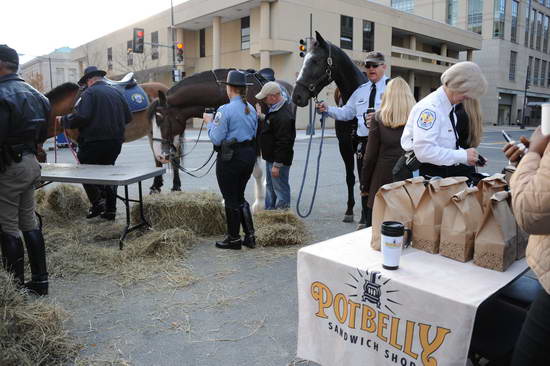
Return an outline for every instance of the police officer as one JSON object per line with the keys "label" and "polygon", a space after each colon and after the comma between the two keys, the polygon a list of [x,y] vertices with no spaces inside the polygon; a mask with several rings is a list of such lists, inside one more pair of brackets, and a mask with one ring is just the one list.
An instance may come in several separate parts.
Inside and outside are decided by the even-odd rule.
{"label": "police officer", "polygon": [[[358,126],[354,138],[354,142],[357,146],[357,164],[359,175],[361,174],[362,160],[368,140],[369,129],[368,124],[375,112],[380,107],[382,96],[389,79],[385,74],[386,68],[384,54],[374,51],[368,53],[365,61],[365,65],[368,81],[357,88],[343,107],[339,107],[329,106],[325,103],[318,103],[317,108],[319,112],[328,112],[328,115],[336,120],[353,122],[355,117],[358,122]],[[372,210],[367,207],[368,197],[362,197],[362,213],[357,229],[365,228],[367,223],[371,221]]]}
{"label": "police officer", "polygon": [[[44,239],[35,214],[34,187],[40,177],[40,167],[35,156],[38,143],[42,143],[47,138],[47,123],[50,111],[50,104],[46,98],[17,75],[19,60],[17,52],[6,45],[0,45],[0,237],[3,267],[9,272],[13,274],[18,285],[27,287],[30,291],[45,296],[48,292],[48,277]],[[24,250],[20,230],[23,235],[30,263],[32,280],[24,284]]]}
{"label": "police officer", "polygon": [[[79,147],[78,156],[80,163],[87,164],[114,165],[123,145],[125,126],[133,119],[127,102],[122,94],[107,84],[103,78],[107,73],[94,66],[90,66],[85,69],[83,77],[79,81],[79,85],[87,87],[77,102],[73,113],[57,118],[63,127],[69,129],[78,128],[80,133],[78,140]],[[105,220],[114,220],[116,216],[116,186],[102,186],[83,184],[89,200],[92,205],[86,217],[91,218],[101,215]]]}
{"label": "police officer", "polygon": [[460,62],[447,69],[441,76],[442,86],[417,103],[413,108],[410,114],[401,139],[402,148],[406,151],[414,150],[414,154],[420,163],[420,175],[450,177],[464,174],[464,165],[473,166],[480,164],[479,155],[475,148],[462,149],[459,144],[459,135],[456,127],[457,119],[454,107],[468,98],[478,98],[487,91],[487,82],[478,65],[472,62]]}
{"label": "police officer", "polygon": [[[208,124],[208,134],[217,152],[216,174],[221,193],[225,201],[225,209],[227,225],[227,237],[222,241],[216,242],[216,247],[223,249],[241,249],[242,244],[250,248],[255,248],[254,229],[250,207],[244,196],[246,185],[252,173],[256,158],[255,138],[257,130],[257,115],[255,110],[246,100],[247,84],[245,74],[236,70],[232,70],[227,74],[226,87],[229,103],[219,107],[213,119],[211,114],[206,113],[202,116]],[[240,237],[240,230],[241,222],[245,233],[244,241]]]}

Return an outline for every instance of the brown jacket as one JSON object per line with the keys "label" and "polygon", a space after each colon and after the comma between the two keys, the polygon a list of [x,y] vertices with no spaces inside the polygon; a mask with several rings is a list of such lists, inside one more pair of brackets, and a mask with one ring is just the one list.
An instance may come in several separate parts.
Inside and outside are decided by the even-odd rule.
{"label": "brown jacket", "polygon": [[517,222],[527,233],[531,234],[526,254],[528,264],[537,275],[542,286],[550,295],[550,145],[549,143],[542,158],[537,153],[531,152],[523,157],[511,179],[512,203]]}
{"label": "brown jacket", "polygon": [[362,190],[369,193],[367,206],[371,208],[373,207],[375,195],[381,186],[393,182],[392,170],[400,156],[404,153],[400,141],[404,126],[394,129],[386,126],[381,122],[379,113],[376,113],[374,117],[371,121],[371,125],[369,129],[369,137],[363,162],[361,177]]}

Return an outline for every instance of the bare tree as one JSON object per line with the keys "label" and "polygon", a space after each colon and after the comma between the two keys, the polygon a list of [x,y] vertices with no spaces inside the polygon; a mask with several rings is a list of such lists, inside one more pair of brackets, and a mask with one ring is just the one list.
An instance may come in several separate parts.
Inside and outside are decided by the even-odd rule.
{"label": "bare tree", "polygon": [[33,72],[27,81],[29,84],[39,91],[43,93],[45,91],[44,88],[44,79],[42,74],[40,73],[36,73],[36,74]]}

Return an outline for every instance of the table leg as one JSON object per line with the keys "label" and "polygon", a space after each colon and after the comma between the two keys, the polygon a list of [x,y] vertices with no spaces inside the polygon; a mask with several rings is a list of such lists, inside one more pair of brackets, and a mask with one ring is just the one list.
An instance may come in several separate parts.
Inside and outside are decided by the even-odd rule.
{"label": "table leg", "polygon": [[[123,248],[123,243],[128,233],[145,226],[151,228],[150,223],[145,219],[143,205],[142,183],[140,180],[138,183],[138,188],[139,200],[134,200],[129,198],[128,186],[126,185],[124,186],[125,190],[125,197],[116,196],[123,201],[124,201],[126,213],[126,224],[123,232],[121,237],[119,241],[119,247],[121,251]],[[140,217],[140,222],[135,225],[131,227],[130,224],[130,202],[139,203]]]}

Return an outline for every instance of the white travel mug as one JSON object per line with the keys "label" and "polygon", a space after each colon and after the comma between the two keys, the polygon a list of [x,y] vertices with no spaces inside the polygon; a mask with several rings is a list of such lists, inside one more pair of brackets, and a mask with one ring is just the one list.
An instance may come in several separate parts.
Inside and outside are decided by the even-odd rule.
{"label": "white travel mug", "polygon": [[542,134],[546,136],[550,135],[550,103],[545,103],[541,105],[541,130]]}
{"label": "white travel mug", "polygon": [[398,269],[403,246],[404,246],[404,235],[405,231],[410,232],[410,230],[404,228],[402,223],[394,221],[387,221],[382,223],[381,228],[381,248],[383,256],[383,269],[394,270]]}

